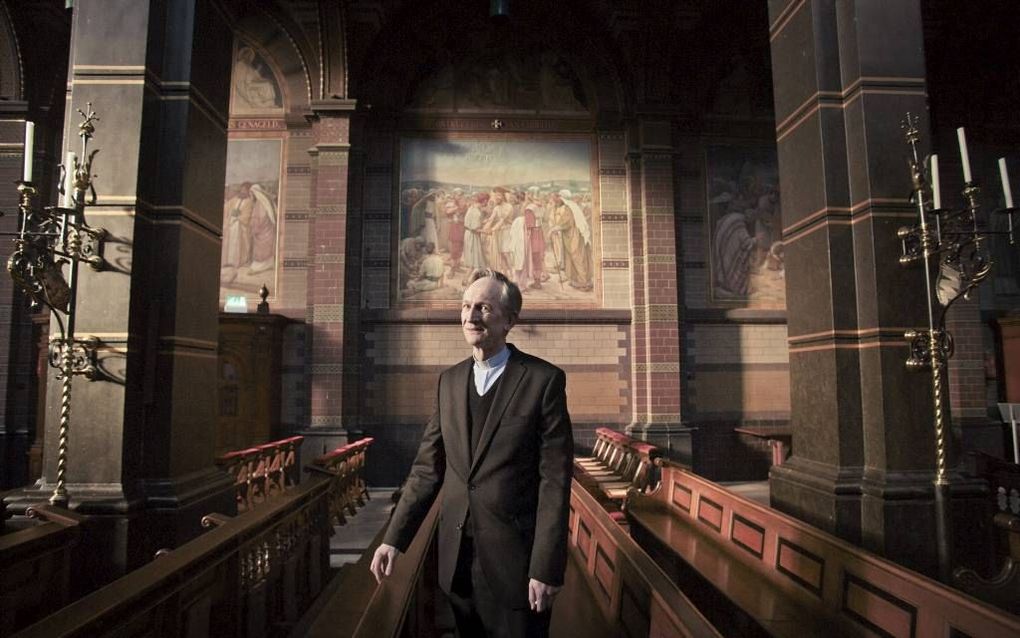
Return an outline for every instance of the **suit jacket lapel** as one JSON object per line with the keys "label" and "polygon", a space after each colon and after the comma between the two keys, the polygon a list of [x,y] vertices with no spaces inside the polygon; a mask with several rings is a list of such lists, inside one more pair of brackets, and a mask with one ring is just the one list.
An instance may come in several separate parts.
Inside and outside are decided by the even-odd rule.
{"label": "suit jacket lapel", "polygon": [[452,423],[457,434],[457,438],[447,444],[447,454],[462,471],[465,477],[470,466],[471,455],[468,425],[468,399],[467,395],[470,371],[473,364],[473,359],[469,358],[452,369],[450,381],[446,389],[445,405],[452,409]]}
{"label": "suit jacket lapel", "polygon": [[501,379],[498,384],[491,408],[480,436],[478,446],[473,455],[469,477],[475,472],[493,437],[502,416],[512,399],[524,375],[526,369],[515,349],[512,350]]}

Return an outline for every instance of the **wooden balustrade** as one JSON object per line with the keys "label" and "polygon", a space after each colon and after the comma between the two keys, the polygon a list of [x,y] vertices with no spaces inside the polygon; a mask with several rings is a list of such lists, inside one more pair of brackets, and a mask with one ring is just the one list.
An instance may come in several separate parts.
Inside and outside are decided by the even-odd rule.
{"label": "wooden balustrade", "polygon": [[[38,638],[124,636],[204,636],[256,638],[285,635],[318,595],[329,578],[330,491],[334,483],[328,476],[314,475],[300,485],[235,518],[210,514],[203,523],[214,527],[196,539],[167,552],[141,568],[80,599],[23,630],[16,636]],[[48,609],[60,608],[47,599]]]}
{"label": "wooden balustrade", "polygon": [[355,515],[358,507],[364,506],[369,497],[367,486],[362,475],[368,449],[374,440],[371,436],[340,447],[316,459],[308,469],[310,471],[324,473],[333,477],[334,485],[331,491],[330,510],[335,525],[346,525],[346,514]]}
{"label": "wooden balustrade", "polygon": [[14,524],[0,538],[0,632],[0,636],[8,636],[65,604],[70,596],[73,553],[81,538],[81,518],[74,513],[44,504],[39,504],[28,509],[33,521],[24,520],[22,529],[14,529]]}
{"label": "wooden balustrade", "polygon": [[630,493],[626,510],[633,535],[721,631],[742,635],[801,636],[805,635],[972,636],[1020,636],[1020,619],[774,510],[741,497],[681,467],[663,461],[660,486],[650,494]]}
{"label": "wooden balustrade", "polygon": [[245,512],[264,502],[270,497],[298,484],[300,480],[299,466],[299,453],[303,436],[295,436],[228,453],[216,459],[216,464],[234,477],[238,512]]}

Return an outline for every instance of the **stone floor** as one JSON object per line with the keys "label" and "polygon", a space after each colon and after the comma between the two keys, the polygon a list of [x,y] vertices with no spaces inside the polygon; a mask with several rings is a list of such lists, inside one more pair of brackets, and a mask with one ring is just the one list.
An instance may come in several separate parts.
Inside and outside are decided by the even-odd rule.
{"label": "stone floor", "polygon": [[396,488],[369,488],[370,499],[364,507],[360,508],[355,516],[349,518],[346,525],[336,528],[337,533],[330,540],[330,566],[335,569],[347,564],[356,562],[369,546],[387,522],[392,505],[391,496]]}

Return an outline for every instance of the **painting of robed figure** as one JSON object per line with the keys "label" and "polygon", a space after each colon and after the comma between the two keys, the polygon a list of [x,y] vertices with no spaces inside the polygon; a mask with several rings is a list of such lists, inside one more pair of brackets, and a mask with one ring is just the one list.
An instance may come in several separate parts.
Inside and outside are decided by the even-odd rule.
{"label": "painting of robed figure", "polygon": [[228,142],[227,169],[225,189],[220,281],[221,295],[255,293],[265,283],[274,293],[276,289],[278,230],[280,224],[279,213],[279,200],[282,139],[235,139]]}
{"label": "painting of robed figure", "polygon": [[777,160],[774,150],[765,146],[709,146],[706,153],[710,267],[711,271],[711,300],[717,304],[774,309],[785,309],[785,266],[781,230],[781,215]]}
{"label": "painting of robed figure", "polygon": [[490,267],[504,272],[516,282],[530,302],[595,302],[597,277],[594,250],[598,219],[596,195],[592,189],[590,140],[502,140],[406,138],[401,141],[396,286],[398,300],[409,303],[434,300],[459,300],[473,271]]}

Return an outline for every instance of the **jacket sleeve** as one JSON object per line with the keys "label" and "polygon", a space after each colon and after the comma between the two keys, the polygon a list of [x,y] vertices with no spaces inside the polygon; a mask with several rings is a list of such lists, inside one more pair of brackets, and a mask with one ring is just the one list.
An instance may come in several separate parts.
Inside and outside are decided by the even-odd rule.
{"label": "jacket sleeve", "polygon": [[540,479],[535,534],[529,569],[529,577],[553,586],[562,586],[566,565],[569,506],[573,464],[573,442],[570,418],[567,410],[564,371],[557,369],[543,395],[542,402],[542,419],[539,467]]}
{"label": "jacket sleeve", "polygon": [[446,463],[445,449],[440,426],[439,390],[442,384],[442,376],[437,386],[437,396],[432,416],[427,423],[422,440],[408,477],[403,486],[401,497],[391,517],[383,542],[394,546],[403,553],[409,546],[432,505],[443,483]]}

